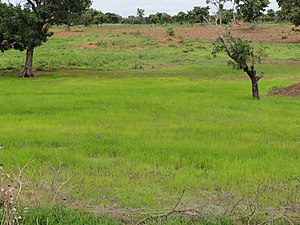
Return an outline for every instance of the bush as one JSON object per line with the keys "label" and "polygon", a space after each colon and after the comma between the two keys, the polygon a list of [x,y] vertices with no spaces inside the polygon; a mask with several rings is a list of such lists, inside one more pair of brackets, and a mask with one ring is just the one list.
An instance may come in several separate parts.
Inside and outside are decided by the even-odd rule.
{"label": "bush", "polygon": [[172,27],[168,27],[170,28],[167,28],[166,33],[170,36],[175,36],[175,33]]}

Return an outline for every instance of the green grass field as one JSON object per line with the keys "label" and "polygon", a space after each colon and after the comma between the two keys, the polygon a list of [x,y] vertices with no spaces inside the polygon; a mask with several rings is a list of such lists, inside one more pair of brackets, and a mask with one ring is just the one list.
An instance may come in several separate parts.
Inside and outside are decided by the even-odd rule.
{"label": "green grass field", "polygon": [[[266,188],[259,200],[262,207],[271,207],[285,202],[289,205],[299,203],[300,169],[300,97],[270,97],[265,94],[273,88],[287,86],[300,81],[300,44],[261,43],[267,48],[268,63],[258,68],[267,74],[260,84],[262,101],[253,101],[251,97],[250,82],[243,73],[227,67],[225,55],[215,59],[210,55],[211,43],[195,40],[172,46],[157,46],[152,38],[139,35],[100,34],[55,38],[36,50],[35,61],[36,68],[50,71],[39,72],[35,79],[17,79],[18,71],[23,63],[24,53],[12,51],[0,55],[0,127],[0,141],[5,147],[0,153],[0,161],[8,171],[15,171],[18,166],[22,167],[32,157],[31,162],[24,173],[23,205],[43,206],[59,202],[51,192],[49,185],[55,176],[55,187],[71,201],[80,204],[106,207],[158,210],[171,209],[183,190],[187,190],[183,200],[201,201],[204,197],[225,190],[238,197],[244,195],[250,199],[256,196],[262,186]],[[99,43],[99,48],[79,47],[87,42]],[[133,50],[142,46],[144,50]],[[10,165],[16,166],[11,170]]]}

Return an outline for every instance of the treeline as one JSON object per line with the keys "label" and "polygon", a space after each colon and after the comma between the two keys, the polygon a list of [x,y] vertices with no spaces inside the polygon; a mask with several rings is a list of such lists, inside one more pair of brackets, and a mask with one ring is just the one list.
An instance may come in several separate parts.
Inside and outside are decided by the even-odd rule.
{"label": "treeline", "polygon": [[[138,14],[141,9],[137,9],[137,15],[132,15],[125,18],[115,13],[107,12],[109,13],[104,13],[95,9],[89,9],[82,14],[77,20],[73,21],[73,24],[89,26],[90,25],[113,24],[143,24],[166,25],[175,23],[182,24],[188,24],[192,25],[196,23],[214,22],[219,23],[219,19],[218,16],[209,14],[209,7],[193,7],[195,8],[187,12],[180,11],[179,13],[173,16],[167,13],[158,12],[155,14],[150,14],[149,16],[145,16],[142,14]],[[284,22],[285,20],[280,10],[276,11],[271,8],[257,18],[255,22],[266,22],[275,23]],[[234,19],[239,20],[243,20],[243,17],[240,15],[235,13],[233,9],[224,9],[222,13],[222,23],[227,24],[231,23]]]}
{"label": "treeline", "polygon": [[[272,9],[267,9],[270,0],[207,0],[207,7],[196,7],[186,12],[181,11],[174,15],[173,16],[164,12],[158,12],[145,17],[145,10],[138,8],[135,15],[132,15],[125,18],[115,13],[107,12],[107,13],[91,8],[83,12],[80,17],[72,21],[72,24],[77,25],[83,25],[87,26],[91,25],[112,24],[145,24],[166,25],[174,23],[185,24],[205,23],[228,24],[237,20],[254,23],[264,22],[275,23],[285,22],[287,21],[291,22],[297,26],[300,25],[300,0],[285,0],[287,1],[277,0],[281,10],[276,11]],[[225,9],[225,3],[231,2],[233,8],[229,9]],[[211,16],[209,12],[212,6],[217,11]]]}

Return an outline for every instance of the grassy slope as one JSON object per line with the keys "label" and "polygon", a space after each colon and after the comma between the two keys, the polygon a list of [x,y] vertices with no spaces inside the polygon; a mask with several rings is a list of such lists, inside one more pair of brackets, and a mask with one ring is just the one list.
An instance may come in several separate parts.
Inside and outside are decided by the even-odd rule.
{"label": "grassy slope", "polygon": [[[245,193],[249,196],[255,194],[258,186],[262,183],[275,187],[266,193],[265,204],[271,205],[284,199],[299,183],[300,170],[299,165],[300,150],[299,127],[300,121],[299,98],[277,97],[265,97],[266,91],[275,86],[299,82],[299,65],[295,62],[300,51],[300,45],[263,44],[268,46],[269,60],[279,60],[281,64],[269,64],[262,67],[267,77],[261,81],[262,101],[252,101],[250,97],[250,83],[240,72],[231,70],[224,65],[225,58],[212,59],[209,55],[210,44],[198,41],[175,47],[158,47],[154,45],[146,46],[143,41],[149,41],[149,37],[122,35],[71,37],[54,39],[37,50],[35,63],[38,67],[63,68],[68,67],[92,69],[100,69],[96,71],[82,71],[74,70],[43,73],[36,79],[27,80],[14,78],[15,72],[1,72],[0,119],[0,143],[6,146],[4,151],[0,152],[1,161],[6,165],[23,165],[34,153],[34,160],[27,173],[32,180],[50,180],[53,175],[52,166],[63,162],[63,169],[60,175],[60,181],[74,175],[70,185],[78,185],[67,193],[72,199],[91,204],[109,204],[103,196],[111,196],[129,207],[145,207],[161,209],[174,204],[173,198],[178,196],[183,189],[188,189],[188,198],[195,198],[204,190],[212,191],[220,186],[238,194]],[[0,56],[0,64],[3,69],[9,66],[19,69],[23,54],[11,51]],[[89,40],[95,42],[101,39],[118,43],[115,47],[107,46],[96,49],[81,49],[77,47]],[[160,70],[134,70],[130,69],[135,63],[147,68],[168,67]],[[130,45],[143,46],[147,51],[125,51]],[[183,53],[187,48],[191,50],[189,54]],[[68,187],[62,192],[67,192]]]}

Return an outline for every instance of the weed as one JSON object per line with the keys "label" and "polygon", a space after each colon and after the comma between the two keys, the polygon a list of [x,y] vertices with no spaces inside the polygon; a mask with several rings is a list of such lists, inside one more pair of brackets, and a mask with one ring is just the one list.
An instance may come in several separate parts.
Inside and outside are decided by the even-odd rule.
{"label": "weed", "polygon": [[137,63],[133,65],[132,68],[132,69],[137,70],[142,70],[144,68],[142,64]]}

